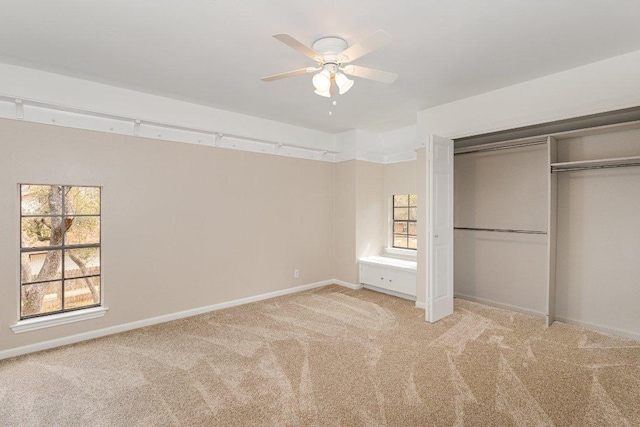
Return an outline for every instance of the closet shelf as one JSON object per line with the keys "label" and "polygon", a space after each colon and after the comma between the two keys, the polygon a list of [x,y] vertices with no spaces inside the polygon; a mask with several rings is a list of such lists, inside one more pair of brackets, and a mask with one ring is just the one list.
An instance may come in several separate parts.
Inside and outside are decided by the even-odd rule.
{"label": "closet shelf", "polygon": [[578,161],[551,163],[551,172],[558,172],[578,170],[597,169],[620,167],[640,166],[640,156],[634,156],[632,157],[628,157]]}

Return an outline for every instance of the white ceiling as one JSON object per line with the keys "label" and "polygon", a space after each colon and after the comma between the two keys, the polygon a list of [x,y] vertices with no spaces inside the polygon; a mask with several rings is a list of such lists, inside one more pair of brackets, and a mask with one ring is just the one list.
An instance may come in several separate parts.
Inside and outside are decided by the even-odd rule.
{"label": "white ceiling", "polygon": [[[284,0],[70,0],[62,2],[35,0],[0,0],[0,62],[35,68],[234,111],[333,133],[355,128],[381,132],[414,124],[416,111],[640,49],[640,1],[636,0],[458,0],[387,1],[381,0],[300,1]],[[384,29],[395,38],[392,44],[353,62],[358,65],[396,72],[401,76],[392,86],[359,79],[349,93],[338,97],[333,116],[328,115],[331,101],[313,94],[310,74],[268,83],[261,82],[260,77],[313,65],[312,61],[271,37],[274,33],[287,33],[308,45],[322,36],[340,36],[352,44],[380,29]]]}

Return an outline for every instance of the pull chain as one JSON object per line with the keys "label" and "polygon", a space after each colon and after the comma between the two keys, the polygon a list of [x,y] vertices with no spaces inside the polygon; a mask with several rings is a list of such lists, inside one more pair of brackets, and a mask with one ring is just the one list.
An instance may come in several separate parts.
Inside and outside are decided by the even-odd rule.
{"label": "pull chain", "polygon": [[336,102],[335,100],[331,102],[331,106],[330,106],[328,114],[330,115],[328,116],[332,116],[333,114],[333,106],[336,106],[337,104],[337,100]]}

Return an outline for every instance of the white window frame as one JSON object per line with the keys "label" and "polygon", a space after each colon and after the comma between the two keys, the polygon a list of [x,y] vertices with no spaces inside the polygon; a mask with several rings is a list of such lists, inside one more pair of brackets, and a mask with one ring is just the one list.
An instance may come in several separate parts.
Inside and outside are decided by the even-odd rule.
{"label": "white window frame", "polygon": [[385,253],[390,256],[402,258],[415,259],[417,258],[417,249],[399,248],[393,247],[394,225],[394,195],[413,194],[411,193],[399,193],[397,194],[392,194],[388,196],[388,216],[388,227],[387,239],[388,237],[387,245],[384,249]]}
{"label": "white window frame", "polygon": [[[27,184],[21,183],[17,185],[18,191],[18,212],[19,222],[23,218],[21,205],[22,201],[21,185],[40,185],[70,187],[92,187],[100,189],[100,213],[97,215],[100,219],[100,238],[98,246],[100,249],[100,304],[49,314],[45,313],[39,315],[30,317],[22,318],[22,312],[21,308],[22,298],[22,278],[20,272],[22,267],[21,262],[21,256],[23,252],[21,241],[21,225],[19,225],[18,240],[18,276],[17,281],[19,285],[17,297],[17,315],[18,321],[14,324],[10,326],[14,333],[21,333],[56,326],[91,319],[103,317],[109,309],[104,304],[104,279],[102,257],[102,232],[103,228],[102,211],[102,201],[103,187],[96,185],[40,184]],[[64,248],[64,244],[60,248]]]}

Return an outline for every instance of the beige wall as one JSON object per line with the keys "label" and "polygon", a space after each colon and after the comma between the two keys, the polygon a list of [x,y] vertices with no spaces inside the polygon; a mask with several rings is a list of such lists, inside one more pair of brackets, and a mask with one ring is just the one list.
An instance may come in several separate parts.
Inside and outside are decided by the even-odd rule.
{"label": "beige wall", "polygon": [[[505,150],[457,155],[455,159],[455,226],[462,227],[512,229],[547,231],[547,210],[548,198],[545,177],[548,172],[546,145],[535,146]],[[455,230],[455,250],[454,271],[456,295],[479,300],[486,300],[541,315],[546,311],[546,278],[547,248],[545,235],[535,235]]]}
{"label": "beige wall", "polygon": [[409,161],[387,164],[384,165],[384,193],[387,198],[395,194],[417,194],[417,160],[413,160]]}
{"label": "beige wall", "polygon": [[336,278],[351,284],[359,284],[358,258],[370,255],[376,255],[382,252],[385,242],[385,206],[383,193],[384,183],[384,165],[362,161],[352,160],[335,164],[335,206],[336,210],[335,251],[335,264]]}
{"label": "beige wall", "polygon": [[358,270],[356,254],[356,161],[352,160],[335,164],[335,241],[335,278],[351,284],[358,284]]}
{"label": "beige wall", "polygon": [[376,163],[361,161],[356,161],[356,258],[381,254],[386,243],[387,206],[383,192],[384,184],[384,165]]}
{"label": "beige wall", "polygon": [[[334,278],[334,164],[138,138],[5,120],[0,120],[0,315],[0,351],[11,348],[153,317]],[[103,265],[104,301],[109,310],[106,317],[15,335],[8,327],[18,319],[19,281],[18,183],[47,183],[103,186]],[[300,279],[294,279],[294,268],[300,269]]]}

